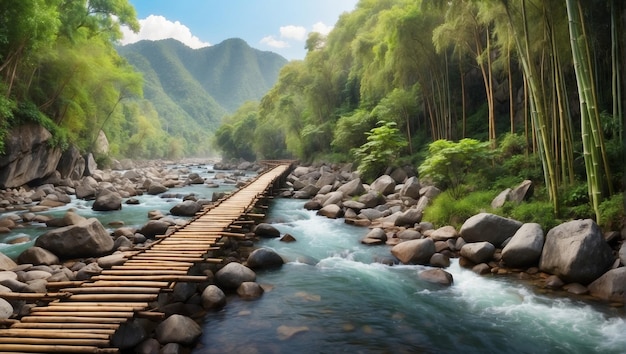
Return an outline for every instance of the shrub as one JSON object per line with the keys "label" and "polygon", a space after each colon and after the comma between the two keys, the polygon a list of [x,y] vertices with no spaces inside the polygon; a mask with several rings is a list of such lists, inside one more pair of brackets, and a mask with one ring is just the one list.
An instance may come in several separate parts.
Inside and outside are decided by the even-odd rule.
{"label": "shrub", "polygon": [[381,121],[377,123],[379,126],[371,129],[370,132],[365,133],[367,136],[367,142],[352,151],[359,163],[358,169],[365,180],[372,180],[384,172],[387,167],[393,165],[398,156],[407,144],[406,140],[401,136],[395,122],[389,122]]}
{"label": "shrub", "polygon": [[526,223],[537,223],[541,225],[545,232],[561,223],[554,215],[554,209],[553,204],[549,201],[534,201],[532,202],[526,202],[519,204],[508,202],[498,211],[498,214]]}
{"label": "shrub", "polygon": [[622,221],[625,217],[625,202],[624,195],[620,193],[615,195],[599,204],[599,207],[601,218],[597,223],[606,231],[615,230],[621,226]]}
{"label": "shrub", "polygon": [[435,198],[430,206],[428,206],[424,212],[423,219],[439,226],[451,225],[457,228],[461,226],[468,218],[481,212],[487,212],[491,210],[490,204],[496,194],[491,191],[480,191],[471,193],[465,197],[458,200],[452,197],[449,191],[445,191]]}

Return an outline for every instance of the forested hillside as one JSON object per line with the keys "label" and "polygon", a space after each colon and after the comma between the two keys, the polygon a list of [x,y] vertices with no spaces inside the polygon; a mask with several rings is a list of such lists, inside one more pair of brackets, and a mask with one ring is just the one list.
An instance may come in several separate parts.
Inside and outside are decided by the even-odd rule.
{"label": "forested hillside", "polygon": [[64,149],[73,143],[83,153],[93,152],[98,132],[105,131],[110,149],[108,153],[96,157],[103,161],[110,157],[153,158],[176,157],[214,153],[210,143],[213,133],[224,114],[230,112],[247,100],[257,100],[275,83],[279,70],[287,61],[277,54],[255,50],[239,39],[228,40],[212,47],[193,50],[174,40],[138,43],[127,47],[116,47],[115,43],[121,38],[120,25],[126,25],[135,30],[139,29],[134,8],[125,0],[117,1],[31,0],[27,1],[8,0],[0,2],[0,155],[4,153],[4,137],[15,127],[29,123],[41,124],[52,132],[54,144]]}
{"label": "forested hillside", "polygon": [[199,131],[214,132],[225,114],[233,111],[244,102],[250,100],[259,100],[276,82],[280,68],[286,64],[287,60],[272,52],[264,52],[251,48],[242,39],[230,39],[216,45],[199,49],[192,49],[173,39],[157,41],[143,41],[118,48],[119,53],[144,76],[144,98],[152,103],[159,114],[163,128],[168,134],[184,136],[190,138],[189,134]]}
{"label": "forested hillside", "polygon": [[[304,61],[292,61],[282,69],[278,82],[257,105],[246,104],[226,119],[215,136],[225,155],[268,158],[295,157],[306,160],[356,161],[365,177],[371,179],[391,165],[409,165],[427,172],[445,188],[455,181],[466,191],[506,187],[523,179],[531,179],[539,185],[537,195],[548,201],[553,215],[569,217],[599,216],[602,202],[623,190],[624,141],[623,126],[626,75],[623,64],[626,57],[626,8],[620,0],[534,0],[496,1],[360,0],[353,12],[344,14],[327,37],[312,32],[307,41],[308,53]],[[426,162],[440,161],[425,159],[441,151],[455,151],[458,164],[447,162],[435,173]],[[480,171],[478,165],[467,164],[479,151],[491,164],[471,181],[464,181],[457,175]],[[462,138],[471,138],[487,143],[488,151],[479,150],[482,145],[467,142]],[[461,144],[428,144],[441,139]],[[457,172],[454,179],[442,177]],[[578,211],[568,208],[584,204]]]}

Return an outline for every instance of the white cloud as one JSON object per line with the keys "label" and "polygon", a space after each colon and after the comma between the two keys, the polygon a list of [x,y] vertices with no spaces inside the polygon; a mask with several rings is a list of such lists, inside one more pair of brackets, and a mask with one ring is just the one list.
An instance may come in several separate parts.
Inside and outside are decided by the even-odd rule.
{"label": "white cloud", "polygon": [[328,26],[326,25],[322,22],[318,22],[313,25],[312,30],[313,32],[317,32],[323,35],[328,35],[331,31],[333,28],[333,26]]}
{"label": "white cloud", "polygon": [[280,34],[281,38],[294,39],[300,41],[304,41],[306,38],[306,28],[305,28],[301,26],[288,25],[286,26],[281,26],[280,29]]}
{"label": "white cloud", "polygon": [[265,44],[271,47],[278,48],[286,48],[290,46],[287,42],[283,41],[277,39],[272,36],[267,36],[263,38],[262,38],[260,42],[260,43]]}
{"label": "white cloud", "polygon": [[175,39],[194,49],[210,46],[210,43],[204,42],[192,34],[189,28],[178,21],[172,22],[162,16],[156,15],[150,15],[145,19],[140,19],[139,21],[141,28],[139,33],[133,33],[130,29],[125,26],[121,27],[123,35],[121,42],[122,46],[142,40],[159,40],[169,38]]}

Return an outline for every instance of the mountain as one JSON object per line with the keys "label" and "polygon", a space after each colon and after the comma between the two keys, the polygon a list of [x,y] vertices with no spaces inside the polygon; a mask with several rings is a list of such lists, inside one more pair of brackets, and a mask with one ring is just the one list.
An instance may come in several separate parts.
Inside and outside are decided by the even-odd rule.
{"label": "mountain", "polygon": [[198,49],[192,49],[173,39],[154,41],[142,41],[117,48],[120,55],[126,58],[144,77],[144,98],[152,102],[160,117],[165,131],[178,134],[180,129],[206,129],[212,132],[216,129],[224,115],[234,112],[245,101],[258,100],[272,87],[277,80],[280,69],[287,63],[286,59],[275,53],[262,51],[252,48],[242,39],[235,38],[226,40],[216,45]]}

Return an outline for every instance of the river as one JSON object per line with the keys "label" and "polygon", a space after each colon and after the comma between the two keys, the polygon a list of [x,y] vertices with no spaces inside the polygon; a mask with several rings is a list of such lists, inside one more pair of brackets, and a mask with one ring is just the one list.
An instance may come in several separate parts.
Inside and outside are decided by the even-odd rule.
{"label": "river", "polygon": [[[425,266],[384,265],[378,261],[391,257],[388,246],[364,246],[359,241],[369,230],[345,224],[341,219],[335,220],[324,218],[302,208],[304,201],[278,198],[271,205],[266,221],[274,224],[281,232],[293,235],[298,241],[284,244],[277,239],[262,239],[256,246],[273,248],[288,261],[281,269],[258,272],[257,279],[267,290],[262,297],[252,301],[242,300],[231,294],[224,310],[206,314],[200,344],[193,350],[194,354],[215,353],[499,353],[626,353],[626,315],[623,308],[613,308],[600,303],[537,294],[532,288],[507,278],[477,275],[460,267],[455,259],[447,270],[454,276],[454,285],[446,288],[423,282],[416,277]],[[147,211],[160,210],[165,213],[182,199],[145,195],[138,197],[140,205],[124,205],[122,210],[111,212],[94,212],[91,208],[92,201],[73,200],[67,206],[50,210],[48,214],[61,216],[71,207],[84,217],[98,217],[105,226],[112,221],[122,221],[128,226],[142,226],[147,220]],[[0,250],[13,258],[33,243],[35,238],[46,230],[43,224],[34,224],[0,237]],[[171,189],[170,193],[195,194],[200,198],[211,198],[212,192],[233,190],[233,185],[221,185],[217,190],[202,185],[193,186]],[[206,178],[212,179],[211,166],[197,165],[190,169]],[[30,242],[14,245],[4,243],[21,235],[32,237]]]}

